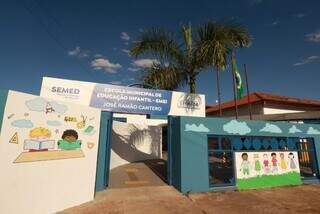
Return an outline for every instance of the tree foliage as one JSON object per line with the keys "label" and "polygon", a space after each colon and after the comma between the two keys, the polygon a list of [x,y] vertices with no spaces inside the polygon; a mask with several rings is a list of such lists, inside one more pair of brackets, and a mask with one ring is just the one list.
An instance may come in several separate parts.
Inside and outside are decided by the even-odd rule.
{"label": "tree foliage", "polygon": [[173,32],[158,28],[152,28],[141,32],[136,42],[134,42],[130,50],[130,55],[137,57],[152,57],[157,59],[157,63],[150,67],[145,69],[143,73],[142,79],[144,83],[148,84],[161,89],[172,90],[188,84],[190,88],[190,93],[195,93],[196,85],[196,79],[199,73],[213,66],[217,69],[225,69],[228,63],[228,58],[234,48],[249,47],[251,40],[249,34],[245,28],[235,23],[219,23],[211,21],[199,27],[194,35],[190,25],[182,26],[178,39]]}

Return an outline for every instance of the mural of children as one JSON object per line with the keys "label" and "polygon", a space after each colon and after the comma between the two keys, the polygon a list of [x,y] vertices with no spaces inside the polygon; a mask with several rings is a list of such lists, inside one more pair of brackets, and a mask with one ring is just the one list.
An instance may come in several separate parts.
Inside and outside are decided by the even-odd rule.
{"label": "mural of children", "polygon": [[284,158],[284,156],[285,158],[284,153],[280,153],[280,167],[282,171],[286,171],[287,167],[287,163]]}
{"label": "mural of children", "polygon": [[248,154],[246,153],[242,153],[242,155],[241,156],[243,161],[242,162],[240,167],[240,171],[242,171],[243,175],[244,178],[248,178],[250,171],[249,173],[250,163],[248,160]]}
{"label": "mural of children", "polygon": [[278,161],[276,157],[276,153],[272,152],[274,153],[271,153],[272,160],[271,158],[272,166],[272,170],[271,170],[273,174],[276,174],[278,171]]}
{"label": "mural of children", "polygon": [[259,154],[254,154],[254,168],[257,176],[260,176],[261,174],[261,168],[262,170],[261,164],[259,158]]}
{"label": "mural of children", "polygon": [[270,168],[269,163],[268,156],[265,152],[265,154],[263,154],[264,161],[263,162],[264,173],[266,174],[270,173]]}
{"label": "mural of children", "polygon": [[290,169],[294,169],[293,170],[297,168],[293,153],[291,152],[288,154],[289,164]]}
{"label": "mural of children", "polygon": [[82,141],[78,140],[78,134],[75,130],[71,129],[63,131],[62,140],[59,140],[58,143],[58,148],[64,150],[71,150],[80,149],[81,147],[81,142]]}
{"label": "mural of children", "polygon": [[39,127],[32,129],[29,134],[30,139],[25,140],[24,144],[24,148],[25,150],[29,150],[29,152],[42,151],[48,151],[48,149],[54,149],[54,140],[50,140],[51,135],[51,131],[48,129],[42,127]]}

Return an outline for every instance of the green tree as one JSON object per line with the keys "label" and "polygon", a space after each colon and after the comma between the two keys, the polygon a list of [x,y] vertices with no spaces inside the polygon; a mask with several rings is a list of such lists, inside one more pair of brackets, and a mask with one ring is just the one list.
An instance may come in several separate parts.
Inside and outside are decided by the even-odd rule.
{"label": "green tree", "polygon": [[193,35],[191,26],[182,26],[181,33],[181,37],[177,39],[174,33],[163,29],[155,28],[143,31],[139,36],[137,41],[133,45],[130,50],[130,54],[135,57],[147,56],[151,56],[157,59],[157,62],[153,64],[150,68],[145,69],[143,77],[143,82],[154,87],[163,89],[172,90],[180,86],[189,85],[190,89],[190,93],[195,93],[196,87],[196,79],[199,73],[212,66],[218,69],[225,69],[228,63],[228,57],[231,53],[233,48],[245,46],[250,43],[250,38],[245,29],[238,25],[234,24],[218,24],[215,22],[209,22],[197,29],[197,33]]}
{"label": "green tree", "polygon": [[235,48],[240,48],[249,47],[251,44],[251,37],[248,32],[246,28],[236,23],[232,22],[221,23],[210,21],[198,28],[198,36],[199,38],[197,51],[198,57],[204,60],[206,64],[215,67],[216,70],[225,70],[230,61],[231,54]]}
{"label": "green tree", "polygon": [[220,116],[222,115],[221,106],[221,100],[220,77],[220,72],[226,69],[227,65],[229,64],[234,53],[234,49],[239,48],[243,48],[251,46],[251,37],[248,32],[246,28],[236,23],[230,22],[222,23],[218,23],[213,21],[209,21],[198,29],[198,35],[199,39],[197,51],[198,57],[205,61],[204,65],[205,64],[215,68],[216,72],[217,85],[217,89],[219,105]]}
{"label": "green tree", "polygon": [[187,84],[190,86],[190,93],[195,93],[196,87],[196,77],[206,66],[203,60],[199,60],[196,50],[197,44],[194,44],[194,39],[192,35],[192,28],[189,26],[182,26],[181,33],[182,37],[179,39],[176,38],[174,33],[163,29],[155,28],[143,31],[140,35],[137,41],[133,45],[130,50],[130,54],[135,57],[146,56],[151,56],[157,59],[157,61],[151,68],[146,68],[143,77],[143,82],[154,87],[163,89],[172,90],[180,86],[183,86]]}

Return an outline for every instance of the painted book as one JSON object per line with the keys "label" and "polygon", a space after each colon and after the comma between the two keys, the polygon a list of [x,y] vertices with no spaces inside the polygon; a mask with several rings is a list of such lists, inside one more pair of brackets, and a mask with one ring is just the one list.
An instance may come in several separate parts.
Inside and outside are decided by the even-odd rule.
{"label": "painted book", "polygon": [[47,140],[43,141],[35,140],[25,140],[24,145],[24,150],[43,150],[54,149],[55,147],[55,141],[53,140]]}
{"label": "painted book", "polygon": [[59,140],[58,143],[58,148],[64,150],[69,150],[80,149],[81,147],[81,140],[77,140],[73,142],[69,142],[64,140]]}

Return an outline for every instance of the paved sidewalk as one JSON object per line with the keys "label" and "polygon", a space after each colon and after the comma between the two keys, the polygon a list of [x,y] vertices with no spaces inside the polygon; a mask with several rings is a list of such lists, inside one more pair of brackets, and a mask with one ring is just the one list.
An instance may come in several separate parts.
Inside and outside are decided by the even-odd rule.
{"label": "paved sidewalk", "polygon": [[192,204],[189,198],[186,197],[181,194],[172,187],[168,186],[155,186],[153,187],[141,187],[131,188],[111,189],[98,193],[94,201],[60,212],[60,214],[98,214],[102,213],[119,214],[142,214],[140,213],[149,214],[173,213],[182,214],[188,213],[193,214],[203,214],[203,212]]}
{"label": "paved sidewalk", "polygon": [[130,188],[111,189],[98,193],[94,201],[60,212],[62,214],[98,214],[102,213],[121,214],[169,214],[174,213],[180,214],[188,213],[196,214],[200,213],[205,214],[275,214],[320,214],[320,185],[303,185],[301,186],[276,188],[259,190],[223,192],[197,193],[186,196],[180,193],[170,186],[149,186]]}
{"label": "paved sidewalk", "polygon": [[254,190],[235,192],[237,191],[209,193],[198,193],[189,195],[193,202],[198,207],[200,207],[203,213],[214,214],[288,214],[320,214],[320,185],[300,185],[302,186],[287,187],[283,187],[267,189]]}
{"label": "paved sidewalk", "polygon": [[115,168],[110,171],[109,184],[109,189],[118,188],[128,188],[132,187],[151,186],[164,186],[168,185],[156,174],[155,175],[156,170],[164,164],[162,160],[148,160],[150,161],[132,163],[123,165]]}

